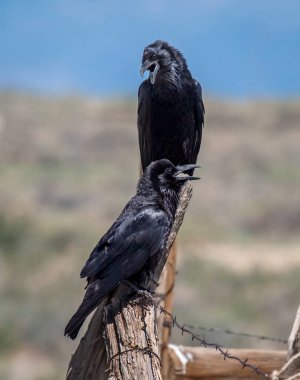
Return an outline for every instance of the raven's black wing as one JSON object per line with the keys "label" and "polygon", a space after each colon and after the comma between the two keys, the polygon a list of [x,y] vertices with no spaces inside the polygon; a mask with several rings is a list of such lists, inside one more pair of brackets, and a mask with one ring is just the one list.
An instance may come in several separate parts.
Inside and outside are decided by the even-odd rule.
{"label": "raven's black wing", "polygon": [[130,218],[130,215],[112,226],[106,242],[102,239],[100,240],[102,249],[93,251],[81,273],[81,277],[88,277],[88,286],[82,303],[66,327],[65,331],[65,335],[69,335],[73,340],[77,335],[79,330],[85,319],[102,301],[109,292],[121,281],[139,273],[144,267],[151,255],[157,254],[161,248],[168,229],[167,218],[165,214],[162,210],[156,210],[149,207],[137,213]]}
{"label": "raven's black wing", "polygon": [[196,89],[195,94],[194,112],[195,122],[195,130],[194,141],[191,153],[192,153],[190,160],[191,163],[195,163],[197,159],[197,156],[199,152],[201,143],[202,135],[202,130],[204,126],[204,118],[205,110],[202,97],[202,90],[200,84],[195,79],[194,81]]}
{"label": "raven's black wing", "polygon": [[141,85],[138,92],[138,131],[140,154],[142,167],[143,171],[152,161],[152,153],[151,149],[152,145],[151,115],[151,97],[152,89],[149,80],[145,80]]}
{"label": "raven's black wing", "polygon": [[157,251],[161,243],[167,222],[166,214],[161,210],[150,207],[144,207],[143,209],[135,210],[135,213],[129,212],[123,214],[112,227],[106,235],[105,239],[102,238],[91,254],[84,267],[81,272],[81,277],[91,277],[96,275],[102,277],[106,275],[106,268],[113,262],[117,260],[125,261],[129,257],[131,261],[130,268],[140,267],[139,261],[141,258],[140,252],[145,251],[153,253]]}

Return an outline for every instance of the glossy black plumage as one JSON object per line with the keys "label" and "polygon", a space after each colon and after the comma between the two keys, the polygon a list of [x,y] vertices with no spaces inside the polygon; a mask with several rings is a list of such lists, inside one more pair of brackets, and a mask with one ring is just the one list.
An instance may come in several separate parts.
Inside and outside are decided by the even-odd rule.
{"label": "glossy black plumage", "polygon": [[195,165],[187,165],[183,167],[175,167],[169,160],[160,160],[151,164],[138,182],[136,195],[128,202],[121,214],[95,247],[81,272],[81,277],[86,277],[88,282],[87,289],[82,303],[66,327],[65,334],[74,340],[86,317],[98,306],[108,293],[112,290],[123,280],[130,280],[137,277],[144,271],[151,274],[162,253],[174,219],[180,188],[186,179],[197,179],[193,177],[178,177],[179,173],[196,168]]}
{"label": "glossy black plumage", "polygon": [[150,72],[149,78],[140,85],[138,96],[138,128],[141,162],[143,170],[153,161],[163,158],[167,158],[175,165],[191,163],[196,163],[198,153],[200,149],[204,119],[204,109],[201,86],[197,81],[193,79],[182,54],[166,42],[158,40],[145,48],[142,61],[141,75],[148,69]]}

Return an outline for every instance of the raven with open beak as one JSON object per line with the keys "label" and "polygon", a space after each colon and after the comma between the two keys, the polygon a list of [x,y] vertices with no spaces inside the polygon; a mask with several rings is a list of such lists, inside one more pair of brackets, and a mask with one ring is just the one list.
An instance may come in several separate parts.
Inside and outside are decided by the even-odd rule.
{"label": "raven with open beak", "polygon": [[[192,76],[189,70],[185,59],[181,52],[164,41],[158,40],[144,48],[142,59],[141,76],[147,69],[150,73],[149,77],[141,83],[138,94],[138,127],[141,162],[143,171],[152,162],[164,158],[168,159],[175,165],[194,164],[197,160],[197,156],[200,149],[204,119],[204,109],[201,86]],[[192,175],[194,169],[190,169],[189,174]]]}
{"label": "raven with open beak", "polygon": [[140,71],[141,76],[143,76],[145,71],[148,70],[149,70],[150,74],[149,73],[149,78],[152,85],[156,82],[155,81],[160,65],[157,60],[146,59],[142,64]]}
{"label": "raven with open beak", "polygon": [[201,178],[199,177],[191,176],[186,174],[186,172],[193,170],[197,168],[200,168],[200,166],[193,164],[188,164],[184,165],[180,165],[176,166],[176,170],[177,170],[173,175],[173,177],[180,181],[194,180],[198,180]]}

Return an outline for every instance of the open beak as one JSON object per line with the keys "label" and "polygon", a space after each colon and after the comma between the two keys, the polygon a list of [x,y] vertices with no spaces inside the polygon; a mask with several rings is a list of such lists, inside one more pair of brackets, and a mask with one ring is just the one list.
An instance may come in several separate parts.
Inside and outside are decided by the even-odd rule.
{"label": "open beak", "polygon": [[157,61],[151,61],[147,59],[142,65],[140,71],[141,76],[143,76],[146,70],[149,70],[150,72],[150,73],[149,77],[152,85],[156,82],[155,81],[160,66]]}
{"label": "open beak", "polygon": [[197,165],[193,164],[189,164],[185,165],[180,165],[176,166],[177,171],[172,175],[176,178],[176,180],[184,181],[191,180],[197,180],[201,178],[187,175],[182,176],[179,174],[186,174],[184,173],[188,171],[197,168],[201,168]]}

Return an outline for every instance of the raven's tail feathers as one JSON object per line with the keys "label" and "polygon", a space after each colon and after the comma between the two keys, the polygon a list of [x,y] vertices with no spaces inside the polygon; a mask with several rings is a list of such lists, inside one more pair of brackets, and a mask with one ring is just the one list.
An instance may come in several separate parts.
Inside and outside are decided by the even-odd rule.
{"label": "raven's tail feathers", "polygon": [[86,317],[83,317],[81,320],[77,313],[76,312],[67,325],[65,329],[64,334],[65,336],[69,336],[73,341],[77,336],[79,331]]}
{"label": "raven's tail feathers", "polygon": [[76,338],[81,327],[87,317],[98,305],[102,300],[103,297],[100,298],[98,295],[94,294],[91,298],[90,296],[88,300],[86,296],[85,296],[83,301],[76,312],[72,317],[68,323],[65,329],[64,334],[65,336],[69,336],[72,340]]}
{"label": "raven's tail feathers", "polygon": [[111,281],[105,281],[105,282],[98,280],[88,285],[88,287],[82,303],[76,312],[72,317],[65,328],[64,335],[69,337],[74,340],[76,338],[81,327],[87,317],[102,301],[110,290],[114,288],[118,284],[116,283],[112,284]]}

